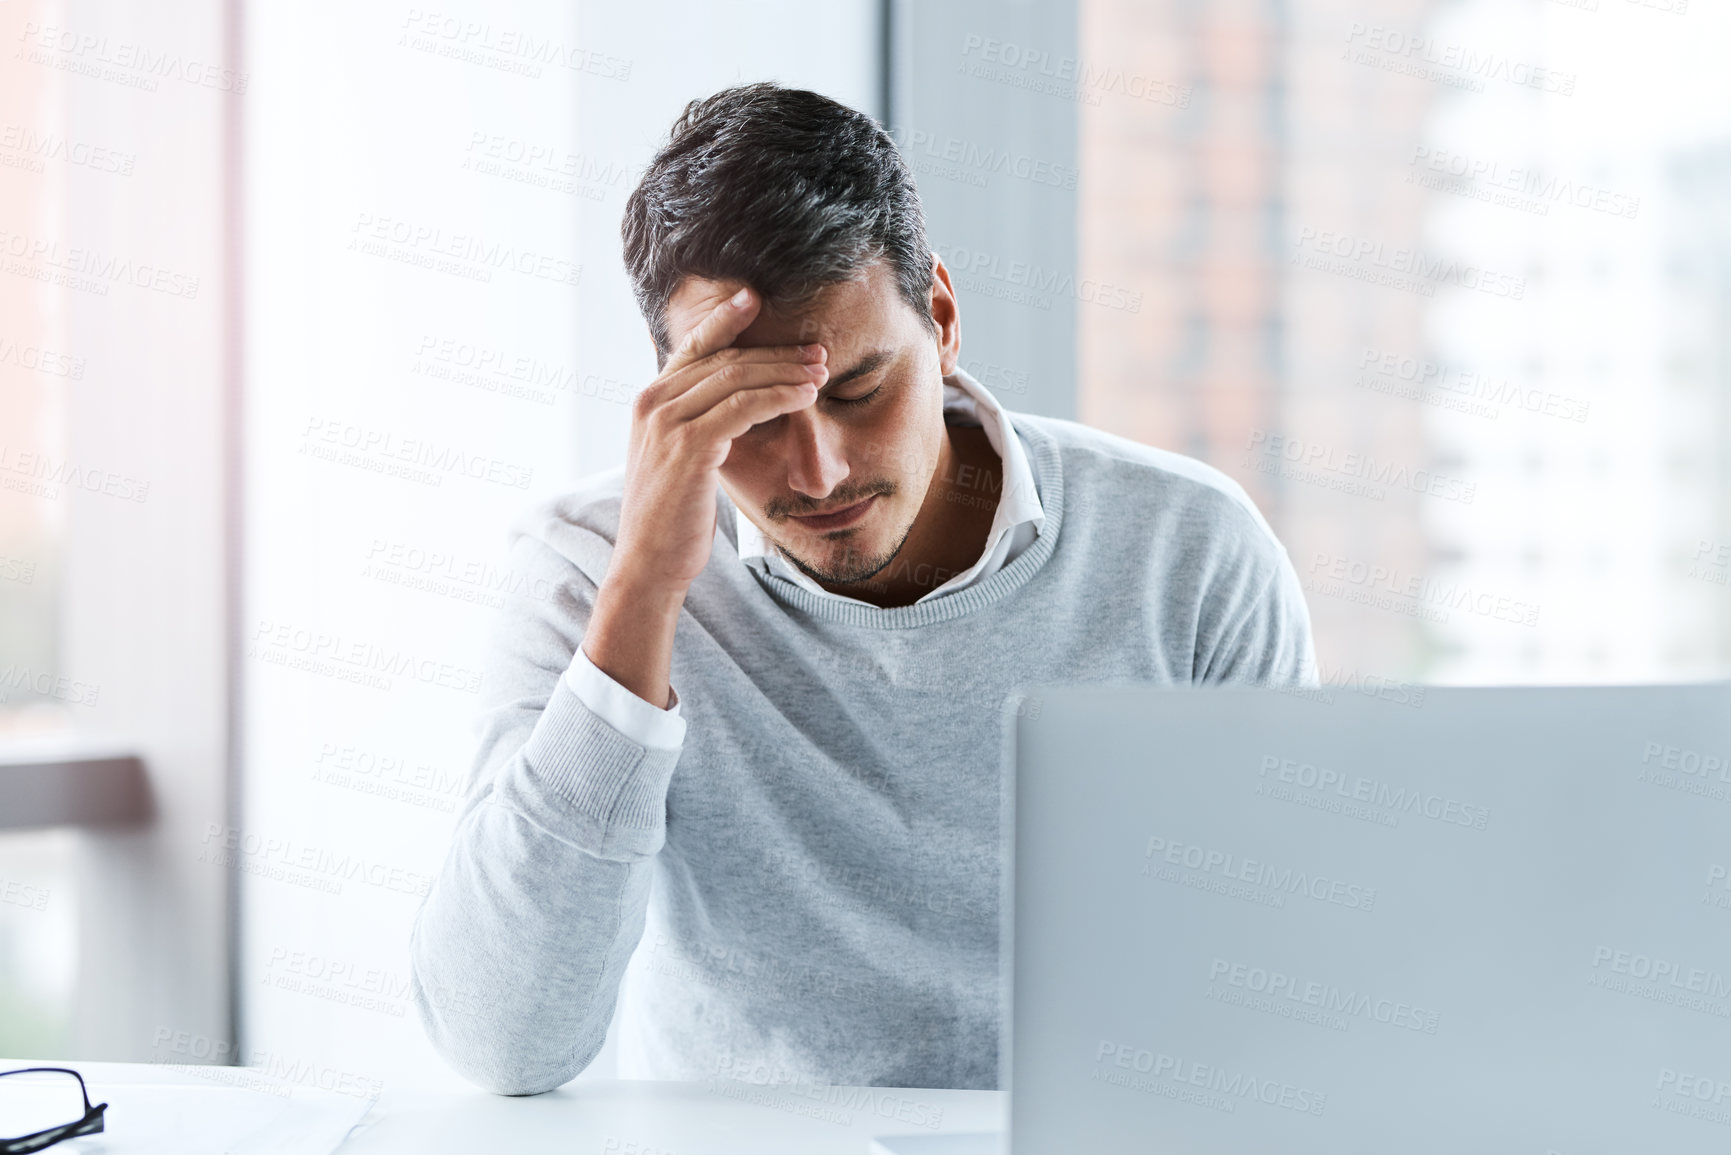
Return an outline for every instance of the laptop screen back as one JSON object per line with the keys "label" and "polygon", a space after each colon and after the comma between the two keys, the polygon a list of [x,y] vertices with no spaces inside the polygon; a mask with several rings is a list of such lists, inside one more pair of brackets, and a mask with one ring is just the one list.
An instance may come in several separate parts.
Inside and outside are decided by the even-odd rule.
{"label": "laptop screen back", "polygon": [[1146,1151],[1189,1155],[1662,1152],[1724,1155],[1731,1141],[1731,686],[1421,690],[1416,702],[1343,691],[1181,690],[1097,686],[1035,689],[1007,726],[1014,739],[1013,1024],[1006,1036],[1014,1155]]}

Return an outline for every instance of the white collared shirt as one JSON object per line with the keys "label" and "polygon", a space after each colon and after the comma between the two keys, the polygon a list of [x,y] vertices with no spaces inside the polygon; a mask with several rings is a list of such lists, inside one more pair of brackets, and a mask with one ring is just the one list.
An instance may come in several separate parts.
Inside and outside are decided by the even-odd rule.
{"label": "white collared shirt", "polygon": [[[1033,543],[1045,521],[1036,480],[1024,446],[1004,408],[975,378],[959,368],[944,380],[943,412],[948,425],[981,427],[1000,461],[1002,483],[994,518],[981,556],[974,564],[916,600],[920,603],[946,596],[989,579]],[[678,694],[670,689],[669,708],[660,711],[595,667],[579,646],[566,675],[570,686],[586,706],[630,740],[649,747],[678,748],[683,742],[685,723],[679,716]],[[829,591],[791,564],[764,538],[758,527],[736,508],[736,534],[741,562],[763,574],[787,579],[819,596],[868,605],[872,604]],[[716,548],[730,548],[718,527]]]}

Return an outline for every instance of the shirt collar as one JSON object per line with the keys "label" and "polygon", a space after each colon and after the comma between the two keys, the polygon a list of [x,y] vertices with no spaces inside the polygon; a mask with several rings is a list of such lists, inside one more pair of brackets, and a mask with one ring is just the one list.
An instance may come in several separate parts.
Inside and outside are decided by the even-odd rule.
{"label": "shirt collar", "polygon": [[[980,558],[967,570],[946,582],[936,593],[955,584],[970,580],[995,548],[1001,538],[1026,522],[1034,524],[1036,535],[1046,519],[1038,494],[1038,485],[1020,437],[1016,433],[1009,414],[983,385],[958,366],[953,374],[943,379],[943,407],[946,423],[964,425],[979,424],[1002,463],[1002,486],[990,531]],[[823,588],[779,555],[748,517],[734,507],[738,554],[743,562],[787,578],[816,593],[833,597],[842,597]],[[960,420],[949,420],[955,414]]]}

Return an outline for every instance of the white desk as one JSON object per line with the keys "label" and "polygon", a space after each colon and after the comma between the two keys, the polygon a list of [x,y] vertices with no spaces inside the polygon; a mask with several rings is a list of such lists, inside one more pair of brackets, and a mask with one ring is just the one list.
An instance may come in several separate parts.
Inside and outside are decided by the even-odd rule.
{"label": "white desk", "polygon": [[[999,1130],[1006,1125],[1002,1092],[837,1087],[788,1089],[753,1086],[582,1080],[537,1097],[508,1098],[473,1089],[458,1091],[387,1087],[377,1101],[305,1090],[308,1109],[341,1133],[344,1108],[360,1121],[335,1150],[341,1155],[503,1155],[557,1150],[562,1155],[862,1155],[877,1134],[925,1134]],[[81,1155],[131,1155],[136,1151],[202,1151],[197,1133],[127,1135],[119,1111],[125,1103],[144,1103],[221,1088],[227,1098],[283,1111],[282,1087],[258,1078],[246,1068],[168,1068],[145,1064],[0,1059],[0,1069],[40,1065],[69,1066],[84,1075],[93,1101],[111,1101],[108,1132],[48,1149]],[[328,1155],[311,1124],[305,1141],[247,1149]],[[193,1126],[184,1113],[168,1129]]]}

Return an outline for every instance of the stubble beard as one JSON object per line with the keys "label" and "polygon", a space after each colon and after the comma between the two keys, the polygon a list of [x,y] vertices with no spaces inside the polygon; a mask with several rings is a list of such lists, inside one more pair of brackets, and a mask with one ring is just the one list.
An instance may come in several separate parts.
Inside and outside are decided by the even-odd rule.
{"label": "stubble beard", "polygon": [[783,558],[813,580],[835,584],[851,584],[867,581],[889,566],[899,554],[913,529],[913,520],[902,529],[894,546],[882,554],[870,555],[858,552],[851,537],[830,540],[837,542],[831,548],[835,558],[823,567],[815,565],[796,556],[779,542],[774,545]]}

